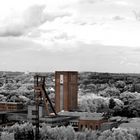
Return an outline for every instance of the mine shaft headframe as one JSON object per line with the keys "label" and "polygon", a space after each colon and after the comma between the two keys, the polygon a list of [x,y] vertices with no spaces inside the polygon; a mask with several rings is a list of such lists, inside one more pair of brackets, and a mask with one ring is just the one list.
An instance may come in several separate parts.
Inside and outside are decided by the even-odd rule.
{"label": "mine shaft headframe", "polygon": [[51,108],[55,115],[57,115],[54,108],[48,95],[45,89],[45,78],[48,76],[44,75],[38,75],[38,74],[34,76],[34,88],[36,95],[36,104],[40,103],[39,102],[39,98],[43,98],[45,105],[46,111],[49,115],[48,102],[50,104]]}
{"label": "mine shaft headframe", "polygon": [[34,77],[34,87],[35,95],[36,109],[37,113],[36,111],[36,140],[38,140],[39,134],[39,105],[41,98],[43,98],[45,106],[46,112],[49,113],[48,110],[48,106],[46,98],[43,96],[42,91],[42,87],[46,86],[45,85],[45,80],[46,76],[42,76],[38,74],[35,74]]}
{"label": "mine shaft headframe", "polygon": [[34,87],[43,86],[45,86],[45,80],[47,76],[44,76],[37,74],[35,75],[34,76]]}
{"label": "mine shaft headframe", "polygon": [[36,100],[36,105],[38,105],[41,99],[43,99],[45,106],[47,114],[48,112],[49,114],[48,108],[48,104],[47,99],[44,94],[43,89],[44,86],[45,88],[45,80],[46,76],[41,76],[43,75],[36,74],[34,77],[34,88],[36,95],[36,97],[35,102]]}

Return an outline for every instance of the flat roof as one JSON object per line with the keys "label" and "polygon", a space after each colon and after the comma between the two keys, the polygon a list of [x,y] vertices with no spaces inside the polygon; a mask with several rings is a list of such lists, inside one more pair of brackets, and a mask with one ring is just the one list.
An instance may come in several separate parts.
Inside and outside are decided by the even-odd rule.
{"label": "flat roof", "polygon": [[78,119],[78,117],[76,116],[67,116],[61,115],[58,115],[54,116],[45,116],[40,118],[40,120],[43,120],[51,122],[56,121],[64,121],[72,119]]}
{"label": "flat roof", "polygon": [[24,103],[12,102],[0,102],[0,104],[22,104]]}
{"label": "flat roof", "polygon": [[80,118],[80,120],[102,120],[103,118],[103,113],[99,113],[93,112],[95,113],[83,112],[73,112],[63,111],[65,112],[60,112],[57,114],[61,115],[74,116],[76,116]]}
{"label": "flat roof", "polygon": [[55,71],[55,73],[78,73],[78,71]]}

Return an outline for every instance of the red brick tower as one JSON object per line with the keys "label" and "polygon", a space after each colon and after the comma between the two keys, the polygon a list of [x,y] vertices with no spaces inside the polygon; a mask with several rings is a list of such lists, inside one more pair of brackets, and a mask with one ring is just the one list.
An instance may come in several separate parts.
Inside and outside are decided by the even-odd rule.
{"label": "red brick tower", "polygon": [[61,110],[68,111],[76,110],[77,108],[77,101],[78,85],[77,80],[78,82],[78,72],[74,71],[56,71],[55,74],[55,108],[56,112],[60,112]]}

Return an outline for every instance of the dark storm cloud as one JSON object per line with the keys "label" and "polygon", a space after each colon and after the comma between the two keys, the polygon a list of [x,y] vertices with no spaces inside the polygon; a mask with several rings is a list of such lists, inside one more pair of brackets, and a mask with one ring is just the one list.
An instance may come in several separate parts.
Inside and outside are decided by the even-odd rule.
{"label": "dark storm cloud", "polygon": [[26,34],[31,30],[38,27],[48,21],[52,21],[56,19],[57,18],[61,18],[66,16],[70,16],[70,14],[69,13],[55,12],[50,13],[45,11],[45,8],[47,8],[43,5],[36,5],[29,7],[25,12],[24,10],[24,14],[20,17],[16,17],[19,19],[17,20],[16,18],[12,19],[14,17],[11,17],[11,19],[7,21],[6,25],[1,26],[0,29],[0,36],[4,36],[2,37],[9,36],[21,36]]}

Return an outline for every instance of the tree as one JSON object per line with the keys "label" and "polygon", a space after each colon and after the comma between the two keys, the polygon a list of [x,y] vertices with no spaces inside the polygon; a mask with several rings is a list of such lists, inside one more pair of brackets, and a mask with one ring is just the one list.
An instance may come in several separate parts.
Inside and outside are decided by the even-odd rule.
{"label": "tree", "polygon": [[103,96],[104,97],[119,97],[120,95],[120,91],[115,87],[109,87],[105,88],[103,91],[99,91],[99,95]]}
{"label": "tree", "polygon": [[112,109],[114,108],[116,104],[113,98],[110,98],[109,103],[109,108]]}
{"label": "tree", "polygon": [[52,140],[69,140],[74,139],[75,135],[75,132],[71,126],[65,127],[64,126],[51,128],[51,127],[48,126],[44,123],[43,123],[41,128],[40,129],[40,139],[43,140],[49,139]]}
{"label": "tree", "polygon": [[88,92],[91,92],[95,93],[96,91],[96,85],[94,84],[88,84],[86,88],[90,91]]}
{"label": "tree", "polygon": [[129,102],[133,101],[134,99],[138,99],[139,98],[140,100],[140,94],[136,93],[128,92],[124,92],[120,94],[120,98],[124,103],[125,105],[126,103],[129,104]]}
{"label": "tree", "polygon": [[92,112],[103,112],[103,111],[108,109],[108,106],[107,99],[93,94],[87,94],[89,95],[82,96],[79,101],[79,108],[81,111]]}
{"label": "tree", "polygon": [[1,140],[15,140],[14,137],[14,133],[4,132],[2,132],[1,134],[1,138],[0,136]]}
{"label": "tree", "polygon": [[124,81],[120,81],[120,80],[116,82],[115,85],[117,88],[124,88],[126,84]]}
{"label": "tree", "polygon": [[116,116],[121,116],[122,114],[122,112],[123,108],[117,105],[113,108],[114,111],[113,115]]}
{"label": "tree", "polygon": [[24,139],[34,139],[33,126],[33,125],[29,123],[19,124],[17,123],[13,125],[14,126],[9,127],[7,131],[10,133],[14,133],[14,136],[15,140]]}

